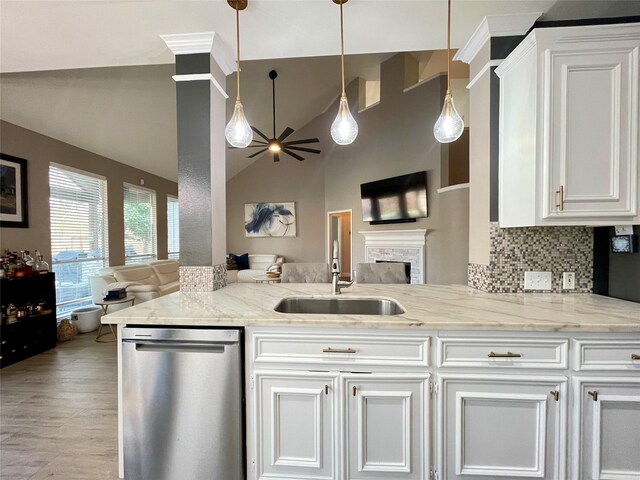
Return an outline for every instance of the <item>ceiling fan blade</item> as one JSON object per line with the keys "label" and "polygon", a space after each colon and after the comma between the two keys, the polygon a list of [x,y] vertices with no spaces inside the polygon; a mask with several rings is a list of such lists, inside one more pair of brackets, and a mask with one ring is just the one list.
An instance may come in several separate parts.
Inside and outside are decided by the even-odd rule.
{"label": "ceiling fan blade", "polygon": [[307,152],[317,154],[321,153],[321,150],[294,146],[293,147],[288,144],[285,144],[284,147],[290,150],[293,150]]}
{"label": "ceiling fan blade", "polygon": [[274,162],[279,162],[280,160],[279,153],[273,153],[273,156]]}
{"label": "ceiling fan blade", "polygon": [[[265,142],[261,142],[261,144],[257,145],[249,145],[246,147],[242,147],[245,148],[265,148],[268,144]],[[239,147],[235,147],[231,146],[227,148],[230,149],[240,149]]]}
{"label": "ceiling fan blade", "polygon": [[263,148],[263,149],[247,157],[248,158],[252,158],[257,156],[266,151],[267,151],[267,148]]}
{"label": "ceiling fan blade", "polygon": [[300,161],[303,161],[305,158],[295,153],[290,150],[285,148],[285,149],[281,150],[284,152]]}
{"label": "ceiling fan blade", "polygon": [[289,127],[287,127],[280,135],[277,139],[277,140],[281,142],[286,138],[296,131]]}
{"label": "ceiling fan blade", "polygon": [[308,143],[319,143],[319,139],[317,138],[308,138],[310,139],[295,140],[286,142],[287,145],[298,145]]}
{"label": "ceiling fan blade", "polygon": [[251,129],[256,133],[263,138],[264,138],[265,141],[269,142],[270,139],[263,133],[260,130],[253,126],[251,126]]}

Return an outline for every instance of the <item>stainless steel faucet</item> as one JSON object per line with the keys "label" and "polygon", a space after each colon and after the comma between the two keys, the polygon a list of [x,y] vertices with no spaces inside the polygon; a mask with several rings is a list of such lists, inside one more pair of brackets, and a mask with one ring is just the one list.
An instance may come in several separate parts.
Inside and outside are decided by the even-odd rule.
{"label": "stainless steel faucet", "polygon": [[347,288],[351,286],[354,282],[340,282],[339,277],[341,272],[340,269],[340,263],[339,256],[338,243],[335,239],[333,242],[333,249],[331,270],[332,278],[332,294],[337,295],[341,294],[341,288]]}

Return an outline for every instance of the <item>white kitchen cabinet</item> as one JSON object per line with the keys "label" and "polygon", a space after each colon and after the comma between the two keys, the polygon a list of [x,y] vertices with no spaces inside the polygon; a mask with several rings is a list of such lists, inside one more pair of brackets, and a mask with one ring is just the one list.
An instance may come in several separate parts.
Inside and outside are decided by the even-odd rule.
{"label": "white kitchen cabinet", "polygon": [[247,407],[249,479],[349,479],[428,480],[431,470],[430,420],[431,416],[429,358],[429,336],[396,332],[316,329],[250,329],[247,336],[248,388],[253,392],[248,397]]}
{"label": "white kitchen cabinet", "polygon": [[343,478],[356,480],[375,479],[417,480],[427,478],[430,463],[429,426],[428,420],[430,410],[428,376],[384,375],[347,375],[343,375],[344,394],[346,398],[343,424],[345,429],[344,456],[345,461]]}
{"label": "white kitchen cabinet", "polygon": [[566,432],[567,378],[562,376],[481,375],[444,374],[440,376],[439,414],[442,420],[442,428],[439,443],[442,450],[442,477],[448,480],[459,479],[531,478],[554,479],[566,478]]}
{"label": "white kitchen cabinet", "polygon": [[575,415],[573,441],[574,462],[573,479],[614,480],[640,479],[640,377],[574,377],[574,409]]}
{"label": "white kitchen cabinet", "polygon": [[530,33],[495,71],[500,78],[499,159],[499,219],[501,227],[513,227],[543,225],[595,225],[636,224],[640,222],[639,155],[640,24],[621,24],[537,29]]}
{"label": "white kitchen cabinet", "polygon": [[337,442],[337,375],[328,373],[296,372],[267,372],[256,372],[254,378],[256,393],[255,423],[257,444],[255,463],[256,478],[325,479],[338,479],[336,450]]}

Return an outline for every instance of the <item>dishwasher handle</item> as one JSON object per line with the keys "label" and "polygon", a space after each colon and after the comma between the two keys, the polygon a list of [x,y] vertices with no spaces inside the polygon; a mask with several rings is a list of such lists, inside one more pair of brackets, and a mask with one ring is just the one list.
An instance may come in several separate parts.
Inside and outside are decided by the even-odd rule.
{"label": "dishwasher handle", "polygon": [[140,339],[136,340],[128,339],[122,341],[125,343],[130,343],[135,344],[136,351],[153,351],[176,352],[196,352],[219,353],[225,353],[225,345],[231,345],[237,342],[190,342],[168,341],[162,341],[144,340]]}

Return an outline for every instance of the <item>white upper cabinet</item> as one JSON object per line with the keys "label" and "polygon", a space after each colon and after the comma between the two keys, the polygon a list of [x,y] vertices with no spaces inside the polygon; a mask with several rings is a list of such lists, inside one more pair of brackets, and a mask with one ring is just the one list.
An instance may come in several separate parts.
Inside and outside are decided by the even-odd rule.
{"label": "white upper cabinet", "polygon": [[495,70],[500,78],[499,219],[501,227],[547,225],[607,225],[640,223],[639,166],[639,76],[640,24],[610,25],[535,29]]}

